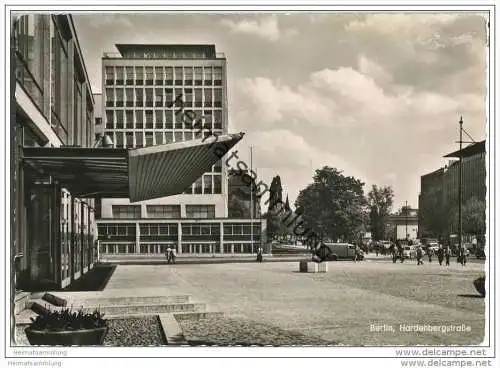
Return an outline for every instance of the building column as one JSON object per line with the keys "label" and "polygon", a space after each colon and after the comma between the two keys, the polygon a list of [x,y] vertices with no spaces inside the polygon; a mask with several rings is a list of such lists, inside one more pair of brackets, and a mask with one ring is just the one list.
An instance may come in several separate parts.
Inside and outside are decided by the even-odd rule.
{"label": "building column", "polygon": [[140,253],[140,225],[137,221],[136,223],[136,240],[135,249],[135,253],[138,254]]}
{"label": "building column", "polygon": [[221,220],[220,225],[220,236],[219,240],[220,244],[220,253],[223,254],[224,252],[224,244],[223,227],[223,223]]}
{"label": "building column", "polygon": [[178,245],[178,254],[182,254],[182,228],[180,220],[177,224],[178,228],[178,235],[177,239]]}

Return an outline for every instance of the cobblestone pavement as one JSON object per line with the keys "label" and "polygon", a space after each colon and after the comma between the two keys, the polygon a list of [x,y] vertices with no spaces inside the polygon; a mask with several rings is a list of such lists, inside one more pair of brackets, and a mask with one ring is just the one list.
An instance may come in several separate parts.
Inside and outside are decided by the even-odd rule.
{"label": "cobblestone pavement", "polygon": [[166,345],[162,336],[161,329],[157,316],[145,316],[143,317],[132,317],[117,319],[112,319],[108,320],[109,331],[105,338],[104,345],[109,346],[125,346],[129,347],[140,346],[153,346]]}
{"label": "cobblestone pavement", "polygon": [[[351,346],[479,344],[484,340],[485,300],[477,297],[472,281],[485,270],[483,264],[468,264],[465,268],[455,263],[448,267],[440,267],[437,262],[417,266],[415,262],[396,263],[388,262],[330,262],[327,274],[307,274],[298,272],[298,262],[258,263],[198,265],[143,265],[119,265],[108,284],[104,293],[161,295],[166,294],[190,294],[196,300],[205,302],[210,309],[225,312],[227,317],[255,321],[284,330],[300,332],[307,336]],[[408,332],[401,327],[412,324],[438,326],[455,326],[468,325],[467,331],[450,333],[432,332]],[[375,331],[374,326],[385,325],[393,326],[393,332]]]}
{"label": "cobblestone pavement", "polygon": [[198,320],[183,320],[179,321],[185,337],[190,344],[196,346],[202,345],[213,346],[305,346],[324,346],[335,345],[335,342],[322,340],[323,339],[305,335],[299,332],[284,330],[271,325],[242,319],[219,317],[209,317],[209,318]]}
{"label": "cobblestone pavement", "polygon": [[[140,346],[155,346],[166,345],[162,336],[161,328],[157,316],[145,316],[143,317],[126,317],[118,319],[109,319],[108,322],[109,329],[104,341],[104,345],[109,346],[125,346],[129,347]],[[20,346],[30,346],[24,331],[26,325],[21,326],[16,326],[16,343]]]}

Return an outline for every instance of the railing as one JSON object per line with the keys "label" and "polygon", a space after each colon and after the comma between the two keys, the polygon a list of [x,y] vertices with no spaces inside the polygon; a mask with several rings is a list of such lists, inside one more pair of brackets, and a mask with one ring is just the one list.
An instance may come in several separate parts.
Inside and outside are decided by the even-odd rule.
{"label": "railing", "polygon": [[[148,59],[150,58],[154,59],[154,58],[177,59],[212,59],[211,57],[201,56],[185,57],[181,54],[178,55],[180,56],[175,55],[163,56],[143,56],[123,57],[122,53],[116,52],[104,52],[104,58],[121,58],[119,59],[128,58],[133,58],[131,59],[140,58]],[[216,52],[215,58],[226,58],[226,57],[225,53],[220,52]]]}

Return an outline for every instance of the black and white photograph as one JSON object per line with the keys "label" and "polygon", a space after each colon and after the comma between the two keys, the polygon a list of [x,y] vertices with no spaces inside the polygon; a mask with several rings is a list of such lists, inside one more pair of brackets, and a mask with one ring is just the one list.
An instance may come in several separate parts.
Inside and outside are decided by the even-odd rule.
{"label": "black and white photograph", "polygon": [[495,367],[495,149],[495,4],[430,6],[340,5],[275,4],[236,5],[112,4],[40,4],[4,5],[5,33],[5,187],[5,360],[12,366],[110,366],[105,357],[130,358],[127,364],[171,365],[169,358],[296,358],[323,358],[318,363],[342,367],[372,365],[387,367]]}

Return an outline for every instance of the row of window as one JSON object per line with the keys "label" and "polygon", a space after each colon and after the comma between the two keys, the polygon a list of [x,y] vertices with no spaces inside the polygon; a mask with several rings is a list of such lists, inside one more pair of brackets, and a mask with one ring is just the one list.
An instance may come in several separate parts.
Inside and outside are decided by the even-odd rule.
{"label": "row of window", "polygon": [[207,106],[222,107],[223,93],[222,88],[164,88],[105,88],[105,100],[106,107],[131,107],[135,106],[164,107],[174,107],[173,104],[176,98],[182,95],[184,106],[193,106],[198,107]]}
{"label": "row of window", "polygon": [[[202,138],[204,133],[200,132],[188,131],[136,131],[106,131],[106,134],[112,138],[116,148],[139,148],[185,141],[198,139]],[[216,130],[213,134],[222,134],[220,130]]]}
{"label": "row of window", "polygon": [[[252,225],[248,224],[224,224],[224,235],[252,235]],[[255,235],[260,234],[261,228],[260,224],[254,224],[253,227],[253,235]]]}
{"label": "row of window", "polygon": [[64,144],[72,144],[87,147],[91,145],[93,140],[93,107],[89,100],[84,104],[84,97],[89,96],[82,67],[83,61],[77,59],[77,55],[69,46],[72,36],[68,29],[68,18],[64,15],[30,14],[19,17],[14,32],[16,40],[16,79],[23,87],[35,105],[50,123],[52,128]]}
{"label": "row of window", "polygon": [[145,83],[147,85],[183,85],[222,85],[222,67],[168,67],[158,66],[154,67],[142,66],[129,66],[125,67],[121,66],[105,66],[105,81],[106,85],[141,85]]}
{"label": "row of window", "polygon": [[[181,218],[181,209],[180,205],[147,205],[146,208],[148,218]],[[141,205],[112,205],[112,214],[113,218],[120,218],[124,219],[141,218]],[[215,218],[215,205],[186,205],[186,218]],[[207,180],[208,176],[203,180]]]}
{"label": "row of window", "polygon": [[194,50],[186,51],[182,51],[174,49],[156,49],[148,48],[148,50],[138,50],[122,51],[120,55],[124,58],[156,59],[212,59],[217,55],[210,52]]}
{"label": "row of window", "polygon": [[[153,243],[151,244],[139,244],[139,254],[165,254],[168,247],[175,250],[178,254],[192,254],[215,253],[221,253],[221,248],[220,243],[205,244],[193,243],[183,243],[180,248],[176,243]],[[132,243],[105,243],[100,246],[100,254],[132,254],[136,253],[136,245]],[[251,243],[223,243],[223,252],[231,254],[234,253],[255,253],[260,244],[255,242],[254,241],[253,248]]]}
{"label": "row of window", "polygon": [[[122,224],[102,223],[98,225],[99,236],[104,241],[106,236],[136,236],[136,224]],[[140,235],[178,235],[178,224],[152,223],[139,223]],[[183,235],[220,235],[220,224],[216,223],[198,223],[194,224],[184,223],[181,227]],[[251,225],[247,224],[223,224],[224,235],[251,235]],[[259,224],[253,224],[254,235],[260,234],[261,229]]]}
{"label": "row of window", "polygon": [[207,129],[222,129],[222,110],[193,110],[192,120],[185,119],[183,114],[176,114],[171,110],[124,110],[120,109],[118,110],[106,109],[105,115],[106,119],[106,129],[154,129],[189,129],[198,131],[202,128]]}

